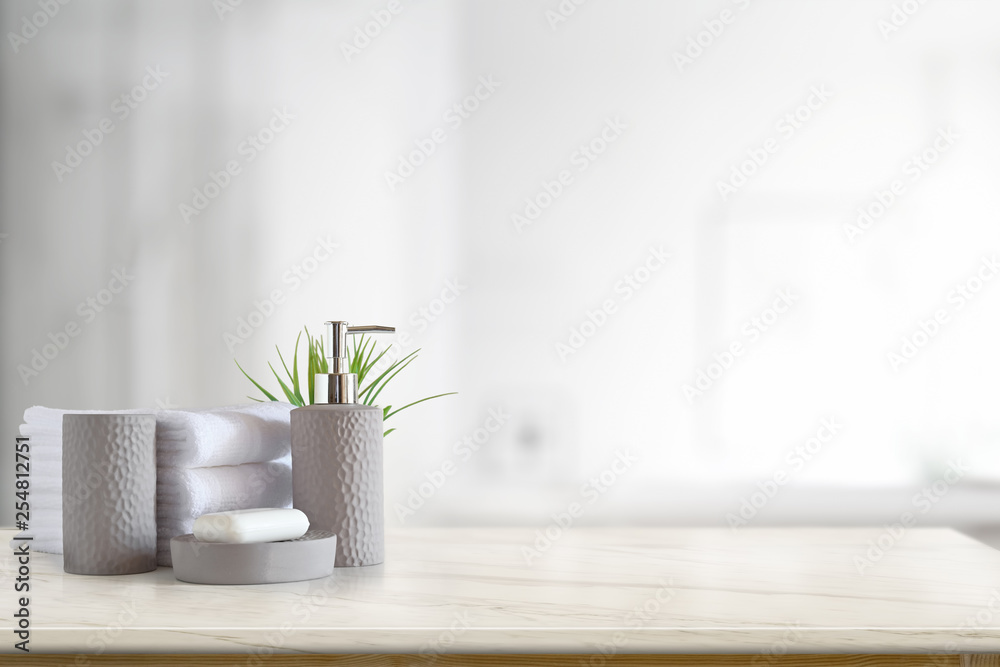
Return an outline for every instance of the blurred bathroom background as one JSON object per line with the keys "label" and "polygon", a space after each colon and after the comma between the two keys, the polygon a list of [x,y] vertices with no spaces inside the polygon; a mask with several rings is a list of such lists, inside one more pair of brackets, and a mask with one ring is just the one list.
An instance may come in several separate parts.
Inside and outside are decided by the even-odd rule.
{"label": "blurred bathroom background", "polygon": [[[883,525],[910,511],[921,525],[950,525],[987,537],[1000,521],[1000,279],[993,280],[1000,251],[1000,4],[992,0],[925,2],[914,0],[381,0],[358,2],[234,0],[5,0],[0,7],[0,285],[3,368],[0,425],[11,446],[24,409],[33,405],[80,409],[223,406],[260,396],[233,361],[263,382],[304,325],[317,334],[326,319],[397,326],[397,350],[421,353],[383,394],[394,405],[437,392],[459,391],[393,416],[385,444],[387,525],[545,524],[575,501],[584,505],[578,524]],[[13,523],[13,489],[1,497],[4,525]],[[12,446],[0,468],[13,480]]]}

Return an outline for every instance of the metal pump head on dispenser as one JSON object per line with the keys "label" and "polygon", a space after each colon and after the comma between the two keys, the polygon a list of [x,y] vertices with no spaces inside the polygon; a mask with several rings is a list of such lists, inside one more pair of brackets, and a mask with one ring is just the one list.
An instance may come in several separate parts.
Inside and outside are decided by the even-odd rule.
{"label": "metal pump head on dispenser", "polygon": [[347,334],[384,333],[395,333],[394,327],[382,326],[350,326],[345,321],[327,321],[326,328],[325,350],[328,362],[328,373],[319,373],[315,375],[315,403],[320,404],[357,404],[357,375],[351,372],[347,355]]}

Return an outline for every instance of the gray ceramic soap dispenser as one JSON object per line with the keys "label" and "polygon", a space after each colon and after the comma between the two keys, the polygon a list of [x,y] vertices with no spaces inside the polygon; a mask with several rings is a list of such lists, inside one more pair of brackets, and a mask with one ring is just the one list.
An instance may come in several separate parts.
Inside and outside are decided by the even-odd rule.
{"label": "gray ceramic soap dispenser", "polygon": [[306,514],[311,528],[329,531],[337,535],[335,567],[381,564],[384,558],[383,469],[383,411],[380,407],[357,404],[358,376],[350,371],[347,355],[347,334],[395,332],[394,328],[381,326],[350,326],[342,321],[326,322],[325,350],[329,372],[315,375],[315,403],[292,410],[290,414],[293,485],[293,506]]}

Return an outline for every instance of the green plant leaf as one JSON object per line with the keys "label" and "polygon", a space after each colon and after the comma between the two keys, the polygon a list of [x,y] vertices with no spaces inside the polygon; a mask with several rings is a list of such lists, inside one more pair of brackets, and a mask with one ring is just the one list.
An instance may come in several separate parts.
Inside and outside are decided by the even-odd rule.
{"label": "green plant leaf", "polygon": [[325,354],[324,343],[324,336],[320,336],[316,339],[318,342],[318,351],[319,373],[329,373],[329,365]]}
{"label": "green plant leaf", "polygon": [[301,407],[302,406],[301,399],[296,397],[294,393],[292,392],[273,368],[269,362],[268,364],[282,389],[289,403]]}
{"label": "green plant leaf", "polygon": [[[348,359],[348,366],[349,372],[359,374],[361,360],[364,354],[365,347],[367,346],[367,340],[365,335],[351,337],[351,343],[346,351]],[[361,346],[359,352],[359,345]]]}
{"label": "green plant leaf", "polygon": [[249,380],[271,401],[277,402],[279,400],[260,385],[260,384],[248,375],[244,369],[239,365],[238,361],[234,357],[234,361],[240,370],[244,375]]}
{"label": "green plant leaf", "polygon": [[[304,400],[299,389],[298,378],[297,360],[298,338],[296,342],[295,355],[293,361],[294,373],[290,371],[277,345],[275,346],[280,360],[292,384],[291,395],[296,399],[289,402],[299,406],[304,405]],[[283,382],[282,387],[288,394],[288,389]],[[279,383],[281,381],[279,376]]]}
{"label": "green plant leaf", "polygon": [[376,348],[376,343],[373,337],[364,335],[360,335],[360,342],[358,336],[354,337],[354,348],[349,357],[349,364],[350,372],[355,373],[358,377],[358,386],[362,386],[368,373],[371,368],[370,359]]}
{"label": "green plant leaf", "polygon": [[[386,347],[377,357],[365,366],[364,371],[366,377],[370,371],[378,362],[389,350],[391,348]],[[367,390],[367,388],[363,389],[365,390],[359,389],[359,393],[365,393]],[[362,383],[359,375],[359,388]]]}
{"label": "green plant leaf", "polygon": [[373,405],[378,396],[388,383],[411,363],[417,358],[414,356],[404,363],[390,376],[384,380],[372,396],[367,400],[367,404]]}
{"label": "green plant leaf", "polygon": [[347,350],[349,358],[349,366],[358,356],[358,348],[359,342],[363,343],[365,339],[364,334],[360,338],[352,336],[351,339],[351,344],[353,348]]}
{"label": "green plant leaf", "polygon": [[315,404],[315,379],[316,369],[313,339],[308,331],[308,327],[304,327],[307,337],[308,354],[307,355],[307,370],[308,376],[307,381],[309,400],[309,404]]}
{"label": "green plant leaf", "polygon": [[293,356],[293,386],[296,394],[303,403],[304,405],[304,401],[299,388],[299,377],[297,356],[301,335],[301,331],[297,336]]}
{"label": "green plant leaf", "polygon": [[437,398],[449,395],[454,395],[459,392],[448,392],[446,393],[440,394],[424,398],[406,405],[385,415],[384,420],[401,411],[407,408],[420,403]]}
{"label": "green plant leaf", "polygon": [[396,430],[396,428],[392,428],[387,430],[383,433],[383,437],[385,437],[392,432]]}
{"label": "green plant leaf", "polygon": [[367,375],[372,366],[369,362],[372,354],[375,350],[376,347],[374,338],[370,338],[371,344],[366,356],[359,369],[358,380],[359,386],[362,384],[363,380]]}
{"label": "green plant leaf", "polygon": [[421,350],[417,349],[401,359],[398,360],[392,364],[368,386],[362,394],[364,404],[372,405],[372,398],[367,395],[375,391],[384,378],[402,363],[409,363],[410,358],[415,356]]}

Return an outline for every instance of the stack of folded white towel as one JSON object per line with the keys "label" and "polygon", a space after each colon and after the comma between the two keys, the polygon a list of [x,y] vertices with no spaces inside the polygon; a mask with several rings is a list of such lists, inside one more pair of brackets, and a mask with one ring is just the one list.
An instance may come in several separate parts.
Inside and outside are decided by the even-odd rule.
{"label": "stack of folded white towel", "polygon": [[[286,403],[268,402],[203,410],[140,410],[112,411],[122,413],[151,413],[156,415],[158,564],[171,566],[169,541],[174,536],[192,532],[193,520],[205,513],[262,507],[290,507],[292,498],[289,413],[294,406]],[[67,413],[101,412],[64,410],[36,406],[25,411],[20,435],[30,437],[31,475],[29,529],[22,534],[33,537],[33,550],[62,554],[62,416]]]}

